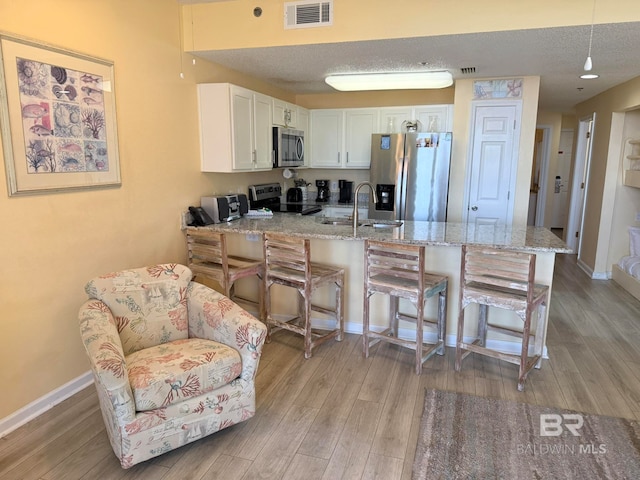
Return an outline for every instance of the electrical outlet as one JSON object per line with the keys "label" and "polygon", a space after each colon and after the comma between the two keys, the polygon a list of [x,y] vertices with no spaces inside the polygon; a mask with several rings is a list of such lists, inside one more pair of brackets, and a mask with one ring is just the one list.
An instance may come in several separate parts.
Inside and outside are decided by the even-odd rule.
{"label": "electrical outlet", "polygon": [[256,242],[261,240],[261,235],[257,234],[248,234],[247,233],[246,238],[247,241]]}

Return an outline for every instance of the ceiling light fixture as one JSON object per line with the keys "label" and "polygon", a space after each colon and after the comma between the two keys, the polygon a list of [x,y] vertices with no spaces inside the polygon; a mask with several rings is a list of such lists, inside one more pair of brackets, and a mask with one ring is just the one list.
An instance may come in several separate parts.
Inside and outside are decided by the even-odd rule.
{"label": "ceiling light fixture", "polygon": [[384,90],[411,89],[434,89],[443,88],[453,85],[453,79],[451,73],[447,71],[425,71],[423,72],[404,72],[370,73],[344,74],[330,75],[325,78],[325,82],[336,90],[345,91]]}
{"label": "ceiling light fixture", "polygon": [[[592,20],[589,41],[588,55],[585,62],[583,67],[585,72],[589,72],[592,70],[593,66],[591,55],[593,34],[594,29],[596,0],[594,0],[593,5],[592,16]],[[586,79],[592,79],[600,77],[596,74],[584,74],[579,78]]]}

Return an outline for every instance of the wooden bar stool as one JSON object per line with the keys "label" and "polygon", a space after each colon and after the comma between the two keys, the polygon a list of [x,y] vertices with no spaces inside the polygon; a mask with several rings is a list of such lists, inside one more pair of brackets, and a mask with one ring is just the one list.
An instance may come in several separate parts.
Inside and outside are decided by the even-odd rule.
{"label": "wooden bar stool", "polygon": [[[227,251],[226,234],[192,227],[186,229],[188,253],[188,266],[196,277],[200,275],[214,280],[220,284],[225,295],[235,301],[241,301],[257,305],[260,319],[264,321],[265,317],[264,304],[264,261],[255,259],[251,259],[233,255],[228,255]],[[236,281],[254,275],[259,278],[259,298],[258,302],[244,298],[238,297],[235,293],[234,285]]]}
{"label": "wooden bar stool", "polygon": [[[304,336],[304,354],[307,359],[311,357],[313,348],[330,339],[342,340],[344,328],[344,269],[322,264],[312,263],[310,259],[310,240],[297,238],[282,234],[264,233],[265,283],[265,300],[266,320],[268,331],[267,337],[269,340],[272,328],[282,328]],[[273,318],[271,307],[270,288],[276,284],[296,289],[298,293],[298,315],[286,320],[278,320]],[[319,287],[333,282],[336,288],[335,309],[326,308],[311,304],[313,292]],[[329,330],[311,327],[311,310],[333,316],[336,320],[336,328]]]}
{"label": "wooden bar stool", "polygon": [[[421,374],[423,363],[435,353],[444,355],[448,278],[437,274],[425,272],[425,247],[366,240],[365,245],[365,265],[363,323],[363,335],[364,355],[368,358],[370,346],[380,341],[387,341],[408,348],[414,349],[416,353],[416,374]],[[377,332],[371,330],[369,316],[371,296],[376,293],[386,294],[390,296],[390,326],[383,331]],[[408,340],[397,337],[399,320],[414,322],[416,329],[415,340]],[[429,320],[424,318],[425,301],[438,294],[438,314],[436,320]],[[417,311],[416,317],[400,313],[398,307],[400,298],[404,298],[412,302]],[[424,327],[435,328],[438,340],[434,343],[425,343],[423,335]]]}
{"label": "wooden bar stool", "polygon": [[[536,255],[532,254],[468,246],[464,245],[462,249],[461,280],[455,368],[459,372],[463,358],[473,352],[519,365],[518,390],[522,392],[528,372],[534,367],[539,369],[541,365],[546,318],[545,309],[548,302],[549,286],[534,284]],[[486,338],[489,330],[518,337],[522,342],[520,355],[509,354],[486,348]],[[488,324],[488,306],[512,310],[523,320],[522,331]],[[477,303],[479,307],[479,315],[477,337],[470,343],[464,342],[464,308],[471,303]],[[531,335],[531,316],[537,309],[537,320],[533,355],[529,357],[529,340]]]}

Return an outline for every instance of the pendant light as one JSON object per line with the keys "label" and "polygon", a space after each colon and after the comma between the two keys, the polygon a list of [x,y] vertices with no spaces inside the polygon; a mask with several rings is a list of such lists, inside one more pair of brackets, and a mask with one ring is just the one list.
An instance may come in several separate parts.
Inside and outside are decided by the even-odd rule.
{"label": "pendant light", "polygon": [[[585,72],[589,72],[592,70],[593,66],[591,55],[593,34],[594,29],[595,17],[595,12],[596,0],[594,0],[593,4],[592,19],[589,41],[588,55],[584,64],[583,68]],[[590,73],[585,73],[579,78],[586,79],[594,79],[599,77],[599,75]]]}

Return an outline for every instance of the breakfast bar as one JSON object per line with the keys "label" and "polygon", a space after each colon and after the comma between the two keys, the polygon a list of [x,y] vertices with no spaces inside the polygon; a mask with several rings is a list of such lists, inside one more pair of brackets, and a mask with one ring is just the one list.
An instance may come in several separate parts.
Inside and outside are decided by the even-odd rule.
{"label": "breakfast bar", "polygon": [[[446,345],[455,347],[462,245],[474,245],[536,254],[535,282],[551,287],[556,253],[572,253],[565,243],[546,228],[465,224],[461,223],[406,221],[395,227],[363,220],[354,237],[352,224],[342,219],[274,213],[271,218],[242,218],[231,222],[199,227],[225,233],[229,236],[228,246],[230,253],[258,259],[262,257],[262,234],[266,232],[284,233],[296,237],[309,238],[312,243],[312,260],[341,267],[346,270],[345,291],[345,331],[362,334],[364,239],[402,244],[422,245],[426,247],[426,270],[448,276],[449,285],[446,331]],[[371,311],[371,326],[385,325],[388,306],[388,298],[373,296]],[[506,351],[516,351],[519,347],[510,337],[497,334],[487,340],[496,348]],[[517,328],[519,319],[508,312],[497,309],[491,309],[492,321]],[[294,308],[291,298],[276,291],[273,298],[274,309],[281,311]],[[472,337],[475,333],[473,322],[466,322],[464,336]],[[318,302],[331,302],[329,292],[318,291]],[[436,317],[436,307],[427,305],[427,314]],[[246,290],[245,296],[256,296],[257,289]],[[401,308],[412,308],[410,304],[401,303]],[[322,317],[313,321],[322,322]]]}

